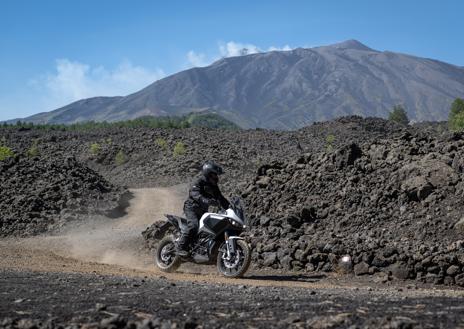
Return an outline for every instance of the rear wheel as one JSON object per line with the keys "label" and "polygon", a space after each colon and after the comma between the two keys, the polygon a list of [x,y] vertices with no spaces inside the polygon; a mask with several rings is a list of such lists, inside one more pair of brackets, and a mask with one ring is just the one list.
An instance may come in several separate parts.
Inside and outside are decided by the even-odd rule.
{"label": "rear wheel", "polygon": [[236,278],[241,277],[245,274],[249,267],[251,262],[251,254],[249,245],[243,240],[236,240],[236,251],[234,256],[233,254],[229,260],[227,254],[227,248],[224,242],[219,249],[217,260],[217,268],[219,272],[223,275],[227,277]]}
{"label": "rear wheel", "polygon": [[176,248],[175,239],[173,235],[168,235],[159,242],[157,247],[155,251],[155,265],[161,270],[165,272],[175,272],[181,264],[181,260],[179,256],[176,255]]}

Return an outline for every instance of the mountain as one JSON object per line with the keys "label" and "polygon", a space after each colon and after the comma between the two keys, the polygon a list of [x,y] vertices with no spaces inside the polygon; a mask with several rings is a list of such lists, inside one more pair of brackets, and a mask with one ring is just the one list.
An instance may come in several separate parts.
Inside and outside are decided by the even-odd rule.
{"label": "mountain", "polygon": [[457,97],[464,97],[464,68],[435,60],[387,51],[374,50],[354,39],[337,44],[306,49],[300,48],[289,51],[274,51],[220,59],[209,66],[189,69],[157,81],[136,93],[123,97],[98,97],[78,101],[51,112],[38,114],[24,120],[35,122],[68,123],[90,120],[102,120],[113,121],[131,119],[146,115],[179,115],[199,111],[212,111],[219,114],[243,127],[258,127],[282,129],[291,129],[301,127],[315,121],[323,121],[342,116],[354,114],[365,116],[386,117],[394,105],[401,104],[405,107],[411,120],[420,121],[446,120],[451,102]]}

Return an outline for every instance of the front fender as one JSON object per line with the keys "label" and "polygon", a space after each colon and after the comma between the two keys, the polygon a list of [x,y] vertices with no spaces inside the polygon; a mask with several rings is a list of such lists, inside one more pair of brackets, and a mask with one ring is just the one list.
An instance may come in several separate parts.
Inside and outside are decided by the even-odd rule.
{"label": "front fender", "polygon": [[242,237],[238,236],[231,236],[227,239],[232,240],[246,240]]}

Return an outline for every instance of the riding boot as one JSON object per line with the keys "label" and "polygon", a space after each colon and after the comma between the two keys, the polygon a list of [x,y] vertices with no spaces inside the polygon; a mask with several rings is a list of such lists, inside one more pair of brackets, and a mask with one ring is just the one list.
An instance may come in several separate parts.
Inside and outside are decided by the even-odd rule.
{"label": "riding boot", "polygon": [[177,255],[181,256],[182,257],[186,257],[189,255],[189,251],[188,249],[190,242],[190,238],[188,234],[183,233],[180,238],[177,245],[177,252],[176,250]]}

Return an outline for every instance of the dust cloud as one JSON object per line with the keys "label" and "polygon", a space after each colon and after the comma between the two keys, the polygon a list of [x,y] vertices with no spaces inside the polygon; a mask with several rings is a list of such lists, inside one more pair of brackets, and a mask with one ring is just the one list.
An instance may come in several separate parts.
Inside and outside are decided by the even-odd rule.
{"label": "dust cloud", "polygon": [[132,268],[141,269],[153,268],[153,261],[152,256],[144,247],[144,242],[141,233],[144,229],[155,221],[164,219],[164,214],[181,214],[185,186],[179,185],[174,187],[164,188],[131,189],[134,196],[127,210],[127,215],[117,219],[111,219],[103,217],[97,217],[79,224],[70,225],[56,235],[35,237],[21,240],[21,244],[25,247],[49,251],[64,257],[73,258],[87,262],[93,262],[119,265]]}

